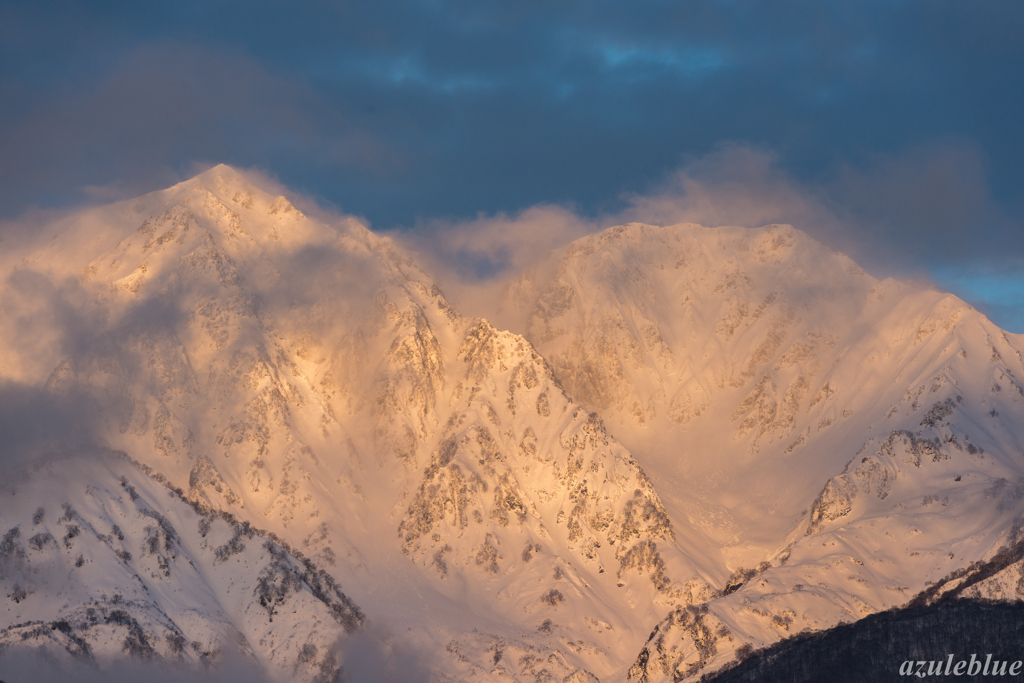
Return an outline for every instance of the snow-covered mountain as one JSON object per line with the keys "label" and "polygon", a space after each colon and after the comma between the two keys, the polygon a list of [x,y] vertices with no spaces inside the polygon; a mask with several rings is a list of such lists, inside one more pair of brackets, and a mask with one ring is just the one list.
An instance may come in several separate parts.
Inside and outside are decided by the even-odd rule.
{"label": "snow-covered mountain", "polygon": [[1024,371],[1021,337],[1007,334],[959,299],[919,285],[875,280],[846,258],[787,226],[748,229],[626,225],[572,243],[548,277],[528,271],[510,285],[504,305],[521,319],[524,333],[551,364],[569,394],[601,415],[655,481],[670,518],[701,532],[683,547],[688,554],[715,557],[720,573],[711,581],[728,592],[698,610],[682,606],[658,626],[630,674],[641,681],[724,665],[743,644],[759,647],[804,628],[818,629],[901,604],[954,570],[992,555],[1006,543],[1024,508]]}
{"label": "snow-covered mountain", "polygon": [[[44,648],[61,658],[157,657],[199,664],[233,648],[276,680],[352,679],[366,651],[384,668],[398,660],[440,680],[657,680],[697,676],[732,661],[742,646],[758,647],[805,628],[823,628],[908,601],[927,586],[1015,541],[1024,504],[1024,365],[1021,338],[1004,333],[963,302],[922,287],[872,279],[851,262],[789,227],[745,229],[627,225],[569,244],[556,266],[526,271],[508,288],[503,319],[518,320],[508,332],[457,311],[409,251],[349,219],[315,220],[228,167],[220,166],[167,190],[67,216],[0,257],[0,398],[6,466],[16,472],[0,495],[0,583],[6,598],[0,648]],[[998,577],[973,589],[1010,597],[1010,581]]]}

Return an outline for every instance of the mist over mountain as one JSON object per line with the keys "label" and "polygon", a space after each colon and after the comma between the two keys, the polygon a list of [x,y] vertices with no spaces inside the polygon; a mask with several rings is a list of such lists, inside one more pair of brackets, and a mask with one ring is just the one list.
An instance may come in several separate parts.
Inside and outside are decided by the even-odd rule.
{"label": "mist over mountain", "polygon": [[962,596],[1018,602],[1024,593],[1019,547],[1024,502],[1024,338],[1003,331],[965,302],[923,285],[873,278],[850,259],[787,225],[746,228],[629,223],[591,234],[566,220],[567,243],[517,261],[501,292],[488,291],[491,319],[468,317],[444,295],[433,260],[351,218],[306,214],[271,186],[225,165],[165,190],[67,215],[44,225],[0,255],[0,450],[5,476],[0,504],[0,674],[10,683],[40,651],[57,671],[125,672],[144,665],[170,672],[237,671],[275,681],[643,681],[694,680],[802,630],[819,631],[912,602]]}

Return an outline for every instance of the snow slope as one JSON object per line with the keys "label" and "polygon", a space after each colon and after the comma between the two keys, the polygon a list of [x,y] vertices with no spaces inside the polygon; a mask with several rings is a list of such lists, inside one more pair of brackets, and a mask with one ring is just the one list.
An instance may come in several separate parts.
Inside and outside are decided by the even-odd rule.
{"label": "snow slope", "polygon": [[[0,581],[7,587],[0,647],[45,645],[85,662],[101,662],[125,654],[143,658],[157,656],[195,666],[215,661],[226,650],[237,650],[275,678],[322,676],[326,680],[341,669],[334,647],[363,625],[364,616],[328,574],[280,543],[263,537],[248,524],[191,505],[118,454],[99,454],[91,458],[43,465],[26,482],[15,485],[4,502],[4,535],[0,547]],[[47,509],[41,502],[63,501]]]}
{"label": "snow slope", "polygon": [[725,663],[742,643],[759,647],[796,630],[823,628],[901,603],[954,569],[995,554],[1022,511],[1024,375],[1020,337],[1005,333],[960,299],[918,285],[873,279],[848,259],[785,225],[757,229],[627,225],[570,244],[549,279],[526,272],[507,289],[505,308],[520,314],[526,336],[549,361],[569,394],[598,413],[651,474],[672,520],[687,520],[702,533],[684,546],[688,554],[715,557],[720,584],[732,592],[707,604],[707,614],[681,608],[660,624],[631,675],[649,681],[678,671],[690,675]]}

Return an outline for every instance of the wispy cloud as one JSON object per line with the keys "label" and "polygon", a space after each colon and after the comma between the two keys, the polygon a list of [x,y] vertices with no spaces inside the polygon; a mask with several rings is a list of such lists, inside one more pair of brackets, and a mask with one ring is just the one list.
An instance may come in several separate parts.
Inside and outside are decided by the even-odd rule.
{"label": "wispy cloud", "polygon": [[0,655],[0,668],[5,680],[14,683],[31,681],[35,683],[62,683],[71,679],[83,683],[134,683],[142,680],[152,683],[270,683],[268,679],[254,660],[239,653],[226,649],[221,652],[220,659],[211,666],[187,665],[170,661],[162,662],[121,659],[90,666],[74,660],[62,662],[50,655],[41,655],[32,651],[16,650]]}
{"label": "wispy cloud", "polygon": [[[511,215],[479,216],[471,220],[431,221],[398,237],[430,259],[452,297],[466,309],[492,318],[495,294],[511,277],[577,238],[613,225],[634,221],[660,225],[684,223],[754,227],[776,223],[791,224],[829,246],[847,254],[878,276],[930,278],[986,311],[997,322],[1015,331],[1024,329],[1013,307],[1024,307],[1014,273],[1024,251],[1024,233],[1014,231],[1012,220],[1002,213],[989,188],[982,154],[975,148],[958,141],[911,148],[900,154],[876,156],[857,167],[844,163],[818,182],[803,182],[782,168],[778,154],[767,148],[731,143],[689,162],[643,193],[628,193],[621,197],[624,209],[588,216],[569,206],[542,205]],[[983,239],[974,237],[970,227],[975,225]]]}

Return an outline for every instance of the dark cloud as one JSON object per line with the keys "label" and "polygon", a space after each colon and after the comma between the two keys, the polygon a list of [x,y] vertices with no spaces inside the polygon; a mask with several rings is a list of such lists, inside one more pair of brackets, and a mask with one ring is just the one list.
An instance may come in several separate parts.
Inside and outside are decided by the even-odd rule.
{"label": "dark cloud", "polygon": [[612,209],[620,193],[644,191],[691,155],[702,156],[730,139],[778,149],[783,166],[805,181],[841,163],[860,164],[862,153],[895,153],[946,135],[972,140],[990,159],[995,197],[1018,202],[1024,166],[1020,133],[1023,11],[1013,3],[883,2],[844,4],[783,0],[770,3],[517,3],[405,2],[394,4],[308,2],[284,10],[268,3],[60,3],[7,3],[3,10],[2,143],[0,202],[8,213],[33,202],[64,201],[84,187],[103,187],[132,178],[135,186],[160,187],[198,158],[274,169],[287,184],[314,192],[385,227],[414,224],[415,218],[515,210],[536,204],[572,201],[588,212]]}
{"label": "dark cloud", "polygon": [[[172,184],[193,170],[194,160],[233,158],[248,166],[265,160],[277,150],[291,149],[299,155],[320,156],[321,162],[370,170],[387,162],[388,150],[326,103],[307,85],[274,75],[249,57],[229,51],[211,51],[199,45],[161,43],[137,48],[99,80],[29,96],[20,115],[0,129],[0,142],[6,153],[0,165],[0,202],[9,207],[23,197],[45,202],[62,194],[75,198],[77,190],[89,197],[102,200],[133,195]],[[322,119],[331,116],[332,130],[323,130]]]}
{"label": "dark cloud", "polygon": [[[1024,4],[993,0],[965,3],[948,0],[868,0],[852,3],[782,0],[764,3],[706,2],[451,2],[345,3],[317,1],[283,7],[266,2],[82,3],[0,3],[0,215],[13,216],[32,205],[57,206],[140,194],[190,176],[200,162],[272,169],[283,183],[386,229],[423,230],[477,216],[514,216],[533,206],[569,206],[587,222],[630,212],[640,197],[687,193],[692,211],[695,184],[681,192],[679,169],[711,196],[730,186],[737,196],[789,191],[774,203],[805,207],[788,222],[838,219],[824,231],[836,246],[877,256],[882,248],[906,269],[959,259],[1024,257],[1024,57]],[[469,248],[459,265],[480,274],[502,270],[512,252],[481,255]],[[731,146],[768,155],[745,167],[735,155],[721,164],[722,150]]]}
{"label": "dark cloud", "polygon": [[1024,226],[1012,218],[993,196],[988,176],[988,164],[985,153],[975,144],[959,140],[934,142],[907,150],[902,154],[877,153],[861,168],[844,163],[827,189],[830,201],[842,214],[853,219],[868,232],[867,239],[875,247],[890,247],[889,261],[912,259],[922,263],[955,259],[961,262],[989,259],[1007,253],[1024,254]]}

